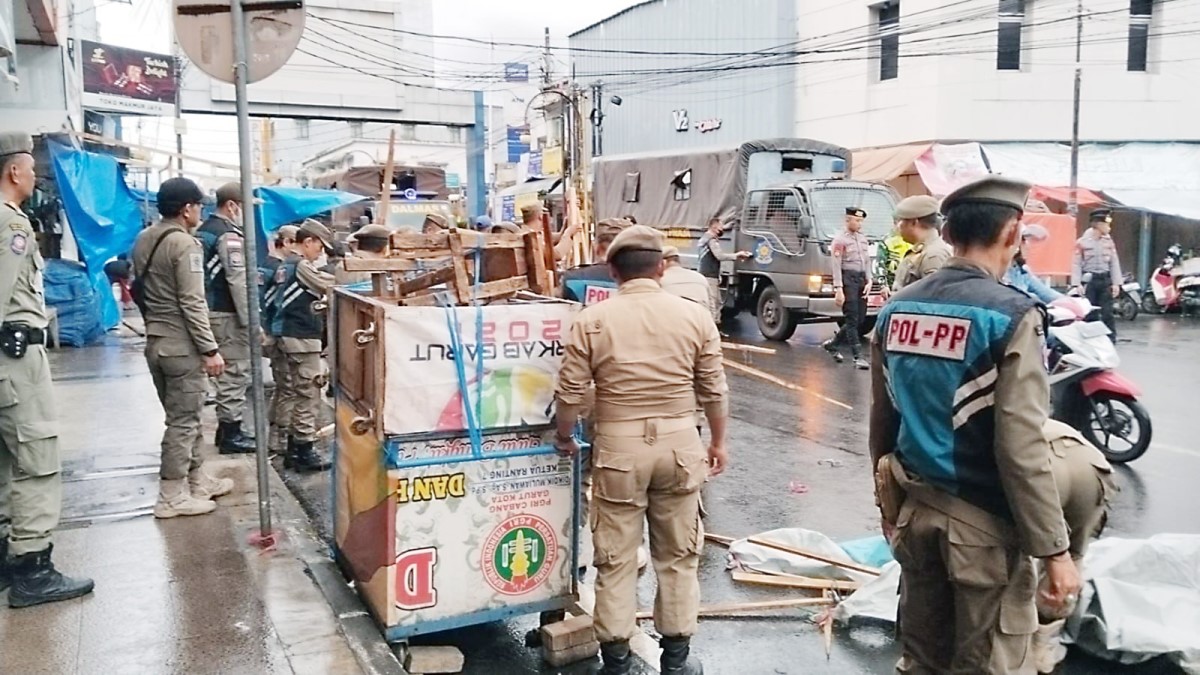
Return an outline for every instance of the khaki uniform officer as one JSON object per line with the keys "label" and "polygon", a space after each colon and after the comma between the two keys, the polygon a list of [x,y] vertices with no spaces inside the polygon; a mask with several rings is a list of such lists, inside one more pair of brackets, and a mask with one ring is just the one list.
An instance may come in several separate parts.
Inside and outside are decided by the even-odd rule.
{"label": "khaki uniform officer", "polygon": [[673,246],[665,246],[664,251],[665,268],[661,283],[663,289],[670,293],[691,301],[705,308],[710,314],[714,314],[708,280],[700,273],[685,267],[681,264],[678,248]]}
{"label": "khaki uniform officer", "polygon": [[259,269],[259,278],[261,310],[260,317],[263,329],[264,356],[269,360],[274,385],[268,407],[268,419],[270,424],[269,449],[278,453],[285,449],[286,428],[281,427],[281,401],[288,388],[286,356],[278,346],[278,340],[271,330],[278,287],[275,283],[275,274],[286,258],[293,254],[298,226],[284,225],[275,233],[270,252]]}
{"label": "khaki uniform officer", "polygon": [[[571,327],[556,391],[558,447],[567,454],[579,450],[570,435],[590,385],[595,384],[592,525],[597,573],[595,623],[607,673],[628,673],[632,663],[628,641],[636,632],[637,549],[643,538],[643,520],[649,520],[651,553],[658,580],[655,621],[662,638],[662,673],[701,673],[689,654],[690,637],[696,630],[699,595],[698,566],[703,537],[699,511],[700,489],[709,473],[721,474],[728,460],[724,447],[726,399],[719,333],[709,314],[699,305],[664,292],[659,284],[663,269],[661,233],[644,226],[631,226],[616,237],[608,251],[609,266],[620,288],[616,296],[582,310]],[[704,408],[711,427],[712,443],[706,455],[694,423],[697,404]]]}
{"label": "khaki uniform officer", "polygon": [[936,272],[953,256],[953,250],[940,235],[941,222],[938,199],[930,196],[922,195],[905,198],[897,205],[894,215],[901,237],[913,247],[901,261],[896,273],[893,291],[898,291]]}
{"label": "khaki uniform officer", "polygon": [[47,321],[42,274],[44,266],[31,224],[18,205],[33,195],[36,184],[32,138],[23,133],[0,133],[0,593],[11,585],[9,606],[22,607],[78,597],[93,591],[91,579],[73,579],[58,573],[52,562],[51,532],[59,525],[62,498],[56,407],[45,346]]}
{"label": "khaki uniform officer", "polygon": [[871,264],[869,239],[860,231],[867,214],[864,209],[849,206],[845,210],[846,230],[834,237],[831,244],[833,281],[836,303],[842,307],[844,318],[842,327],[835,337],[823,343],[822,347],[840,363],[844,359],[838,346],[844,344],[850,347],[855,367],[865,371],[870,365],[862,358],[860,327],[865,320],[867,299],[872,285],[870,274]]}
{"label": "khaki uniform officer", "polygon": [[[387,254],[391,231],[382,225],[373,224],[362,227],[351,236],[354,243],[354,251],[348,258],[375,260],[386,258]],[[336,268],[334,275],[337,285],[344,285],[370,283],[373,275],[369,272],[351,272],[346,270],[344,262]]]}
{"label": "khaki uniform officer", "polygon": [[943,205],[948,236],[957,254],[939,272],[895,294],[881,312],[873,346],[870,451],[877,468],[877,498],[901,573],[899,624],[902,656],[896,670],[905,673],[1033,673],[1031,639],[1037,627],[1033,557],[1042,559],[1048,584],[1041,600],[1056,608],[1072,602],[1080,586],[1051,462],[1051,446],[1043,434],[1049,390],[1042,359],[1044,315],[1037,300],[1002,283],[1020,239],[1020,217],[1030,185],[993,175],[948,194]]}
{"label": "khaki uniform officer", "polygon": [[283,396],[281,418],[288,421],[289,434],[285,468],[294,468],[299,471],[321,471],[329,468],[330,463],[320,458],[314,450],[318,427],[318,416],[321,410],[322,340],[325,330],[323,319],[313,308],[313,302],[324,299],[335,282],[332,276],[319,270],[314,263],[323,252],[333,250],[333,238],[328,228],[311,218],[302,224],[296,236],[296,252],[280,265],[276,272],[275,283],[278,287],[272,327],[286,360],[288,386]]}
{"label": "khaki uniform officer", "polygon": [[1089,215],[1091,228],[1076,241],[1070,284],[1073,290],[1082,289],[1088,302],[1100,308],[1102,320],[1109,329],[1111,340],[1116,341],[1116,329],[1113,311],[1114,299],[1119,297],[1123,278],[1118,255],[1111,235],[1112,223],[1112,212],[1107,209],[1097,209]]}
{"label": "khaki uniform officer", "polygon": [[211,326],[226,364],[225,371],[216,379],[216,412],[218,423],[215,442],[221,454],[245,454],[255,452],[255,441],[244,433],[242,426],[250,368],[250,354],[248,326],[246,259],[241,221],[242,201],[241,186],[236,183],[227,183],[216,191],[216,209],[197,231],[196,238],[202,243],[204,258],[204,279]]}
{"label": "khaki uniform officer", "polygon": [[158,208],[163,220],[140,233],[133,249],[134,274],[142,278],[146,306],[145,321],[147,340],[145,355],[165,416],[166,427],[161,444],[160,493],[153,514],[159,518],[196,515],[212,512],[216,506],[212,499],[232,491],[232,479],[213,480],[202,468],[200,417],[206,394],[207,376],[220,377],[225,363],[211,328],[205,296],[202,246],[191,234],[200,223],[203,194],[195,183],[182,177],[165,180],[158,194]]}

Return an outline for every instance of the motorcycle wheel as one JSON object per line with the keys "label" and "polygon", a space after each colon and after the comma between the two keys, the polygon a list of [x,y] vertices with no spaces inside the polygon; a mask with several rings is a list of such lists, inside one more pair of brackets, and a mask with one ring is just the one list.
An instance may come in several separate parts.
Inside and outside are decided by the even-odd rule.
{"label": "motorcycle wheel", "polygon": [[1152,434],[1152,423],[1148,412],[1136,399],[1124,395],[1101,392],[1084,401],[1077,427],[1088,441],[1098,448],[1111,463],[1122,464],[1136,460],[1146,452],[1150,445]]}
{"label": "motorcycle wheel", "polygon": [[1151,314],[1159,314],[1163,313],[1163,308],[1157,301],[1152,291],[1144,294],[1142,300],[1142,310]]}
{"label": "motorcycle wheel", "polygon": [[1139,307],[1128,294],[1122,294],[1115,304],[1115,313],[1122,319],[1128,321],[1132,321],[1137,318],[1139,311]]}

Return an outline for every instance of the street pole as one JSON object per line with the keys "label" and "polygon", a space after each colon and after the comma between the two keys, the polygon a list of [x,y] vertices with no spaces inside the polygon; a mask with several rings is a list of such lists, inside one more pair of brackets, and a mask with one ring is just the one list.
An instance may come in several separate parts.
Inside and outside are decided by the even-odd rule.
{"label": "street pole", "polygon": [[269,540],[273,533],[269,499],[270,490],[267,440],[268,436],[263,378],[258,276],[258,266],[249,262],[256,259],[258,235],[252,177],[251,144],[247,89],[249,79],[248,62],[247,28],[242,0],[230,0],[234,48],[235,87],[241,187],[242,191],[244,237],[248,260],[246,266],[249,324],[247,328],[249,335],[251,380],[251,398],[255,432],[260,530],[261,540]]}
{"label": "street pole", "polygon": [[176,167],[178,176],[183,176],[183,131],[181,93],[182,69],[182,59],[179,55],[179,47],[175,48],[175,98],[174,102],[176,147]]}
{"label": "street pole", "polygon": [[1068,212],[1071,216],[1076,216],[1078,212],[1078,177],[1080,122],[1082,68],[1081,55],[1082,32],[1083,26],[1083,0],[1077,0],[1075,65],[1074,80],[1073,121]]}

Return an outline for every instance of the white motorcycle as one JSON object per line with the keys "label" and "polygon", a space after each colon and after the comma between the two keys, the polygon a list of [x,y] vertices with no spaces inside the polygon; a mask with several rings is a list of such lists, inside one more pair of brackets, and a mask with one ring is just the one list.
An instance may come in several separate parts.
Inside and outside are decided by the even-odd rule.
{"label": "white motorcycle", "polygon": [[1066,297],[1051,303],[1049,309],[1050,323],[1047,359],[1052,401],[1052,417],[1076,428],[1113,463],[1124,463],[1135,460],[1145,453],[1151,443],[1152,427],[1149,414],[1138,400],[1141,392],[1137,385],[1114,371],[1121,361],[1109,336],[1110,332],[1104,324],[1093,319],[1097,309],[1081,297]]}

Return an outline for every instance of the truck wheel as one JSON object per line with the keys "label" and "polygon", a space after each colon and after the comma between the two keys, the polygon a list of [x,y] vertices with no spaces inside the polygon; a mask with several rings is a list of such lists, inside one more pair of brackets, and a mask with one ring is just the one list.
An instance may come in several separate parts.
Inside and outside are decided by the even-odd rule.
{"label": "truck wheel", "polygon": [[768,285],[760,294],[757,305],[757,320],[760,331],[767,339],[777,341],[785,341],[792,337],[797,327],[798,322],[797,315],[783,306],[781,296],[776,287]]}

